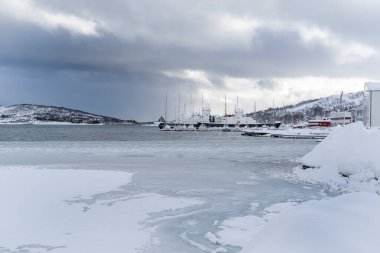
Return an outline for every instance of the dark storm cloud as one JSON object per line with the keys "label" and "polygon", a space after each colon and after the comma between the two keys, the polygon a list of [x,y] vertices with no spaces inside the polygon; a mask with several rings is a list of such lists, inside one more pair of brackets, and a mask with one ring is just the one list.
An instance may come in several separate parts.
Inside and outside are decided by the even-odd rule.
{"label": "dark storm cloud", "polygon": [[[225,85],[223,78],[227,76],[260,80],[256,83],[263,88],[275,90],[274,78],[312,76],[345,77],[366,76],[372,78],[380,77],[375,66],[380,63],[377,54],[380,37],[376,32],[376,25],[380,20],[377,3],[367,0],[363,2],[353,0],[343,3],[339,1],[264,1],[147,1],[96,0],[60,1],[56,0],[14,1],[29,4],[27,9],[7,9],[10,5],[4,0],[0,0],[0,34],[0,81],[2,88],[1,104],[32,102],[77,107],[81,109],[128,118],[148,119],[162,114],[165,90],[171,91],[172,101],[180,89],[188,100],[190,91],[196,92],[203,85],[195,80],[187,80],[163,74],[179,72],[187,69],[205,71],[212,85],[219,89]],[[35,11],[42,13],[46,19],[33,15]],[[58,20],[55,15],[62,15]]]}
{"label": "dark storm cloud", "polygon": [[[175,8],[180,8],[180,4],[169,1],[174,6],[171,11],[143,9],[147,19],[156,20],[163,23],[147,22],[143,24],[137,23],[136,27],[127,21],[140,22],[139,18],[133,16],[142,12],[141,8],[148,4],[142,4],[135,15],[132,8],[127,1],[112,1],[105,5],[102,1],[94,2],[90,5],[86,5],[87,1],[80,1],[75,4],[65,4],[61,1],[36,1],[41,5],[54,9],[69,11],[75,14],[80,14],[83,7],[90,14],[84,15],[90,17],[94,13],[94,19],[101,18],[107,22],[108,20],[118,22],[109,32],[100,26],[103,37],[70,36],[69,32],[62,29],[51,33],[47,33],[35,26],[22,23],[17,27],[13,27],[8,24],[2,27],[2,34],[7,34],[7,30],[15,31],[9,36],[4,36],[9,39],[1,44],[10,55],[15,50],[13,57],[28,60],[39,59],[42,63],[45,59],[49,65],[53,61],[67,65],[71,63],[83,66],[88,65],[113,68],[118,66],[146,70],[190,69],[205,69],[213,72],[239,76],[282,75],[302,75],[311,70],[325,71],[331,67],[325,64],[331,62],[330,50],[319,47],[306,48],[300,41],[299,35],[293,31],[280,31],[265,27],[258,30],[255,34],[247,32],[252,44],[250,48],[228,47],[215,50],[209,43],[205,34],[212,28],[207,27],[208,20],[204,18],[205,27],[197,20],[186,20],[186,16],[191,16],[192,11],[181,20],[181,15],[173,13]],[[195,11],[194,15],[207,15],[207,4],[203,10]],[[228,40],[228,34],[220,33],[220,40]],[[304,61],[308,61],[309,68],[304,71]],[[148,27],[153,23],[158,29]],[[205,36],[191,39],[192,36]],[[125,27],[126,35],[122,34]],[[162,15],[167,17],[162,21]],[[157,15],[153,13],[165,12]],[[183,40],[179,36],[186,36]],[[145,29],[149,31],[139,31]]]}

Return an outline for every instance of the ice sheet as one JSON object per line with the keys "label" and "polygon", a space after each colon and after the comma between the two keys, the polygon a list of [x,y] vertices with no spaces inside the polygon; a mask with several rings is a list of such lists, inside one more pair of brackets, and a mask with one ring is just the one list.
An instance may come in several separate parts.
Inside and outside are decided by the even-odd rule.
{"label": "ice sheet", "polygon": [[[318,199],[323,196],[319,186],[310,186],[306,191],[302,183],[290,182],[281,177],[273,177],[281,173],[290,174],[296,163],[296,158],[302,156],[315,145],[315,141],[301,140],[259,139],[243,137],[238,133],[229,133],[225,135],[215,135],[211,133],[162,133],[150,128],[125,128],[108,126],[100,127],[74,127],[19,126],[4,131],[12,134],[12,139],[30,135],[30,141],[0,142],[0,157],[1,171],[11,170],[15,173],[7,176],[9,182],[6,196],[19,200],[18,215],[5,222],[5,215],[1,215],[6,226],[2,232],[5,236],[0,245],[13,251],[42,252],[49,250],[53,252],[132,252],[165,253],[169,252],[200,253],[205,251],[234,253],[240,250],[239,245],[222,245],[213,243],[204,236],[209,232],[221,239],[218,234],[219,226],[229,223],[223,221],[246,216],[255,216],[273,204],[293,199]],[[24,195],[13,192],[14,187],[21,188],[29,185],[33,186],[29,200],[21,201]],[[16,231],[14,225],[20,219],[25,226],[23,235],[10,235],[5,231]],[[18,183],[23,175],[33,183]],[[17,169],[29,171],[17,173]],[[59,142],[60,137],[68,140]],[[61,246],[67,248],[52,248]],[[7,211],[13,212],[15,208]]]}
{"label": "ice sheet", "polygon": [[154,230],[154,226],[147,226],[141,223],[153,213],[184,208],[202,202],[195,199],[175,198],[153,193],[135,195],[126,199],[122,198],[112,197],[112,191],[119,191],[118,186],[130,183],[132,174],[127,172],[115,171],[55,169],[45,169],[33,167],[0,167],[0,244],[3,250],[34,252],[46,252],[54,249],[54,252],[135,252],[149,245],[154,238],[150,235]]}

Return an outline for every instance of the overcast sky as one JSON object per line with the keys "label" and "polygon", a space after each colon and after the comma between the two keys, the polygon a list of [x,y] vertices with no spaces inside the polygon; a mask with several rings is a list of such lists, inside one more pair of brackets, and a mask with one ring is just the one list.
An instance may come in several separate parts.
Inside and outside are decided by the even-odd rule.
{"label": "overcast sky", "polygon": [[224,96],[227,95],[228,111],[232,114],[237,95],[245,112],[251,112],[256,99],[258,110],[271,106],[274,98],[275,105],[290,104],[306,99],[328,95],[362,90],[364,82],[380,80],[380,0],[322,0],[316,1],[298,0],[190,0],[186,1],[172,0],[0,0],[0,104],[32,103],[64,106],[126,119],[153,120],[164,114],[165,94],[167,90],[169,106],[169,120],[174,113],[174,107],[178,102],[178,93],[181,92],[181,109],[186,102],[189,114],[192,93],[195,111],[199,111],[202,91],[205,103],[210,104],[214,113],[222,113],[224,109]]}

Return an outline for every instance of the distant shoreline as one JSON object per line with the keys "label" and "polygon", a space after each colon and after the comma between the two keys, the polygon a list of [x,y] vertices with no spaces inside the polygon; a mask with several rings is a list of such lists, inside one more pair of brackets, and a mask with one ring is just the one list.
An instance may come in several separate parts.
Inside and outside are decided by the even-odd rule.
{"label": "distant shoreline", "polygon": [[12,124],[17,125],[21,124],[40,125],[105,125],[118,124],[122,125],[129,124],[136,124],[136,120],[125,120],[107,116],[99,115],[79,110],[62,107],[42,105],[26,104],[17,104],[19,105],[4,106],[0,106],[0,124]]}

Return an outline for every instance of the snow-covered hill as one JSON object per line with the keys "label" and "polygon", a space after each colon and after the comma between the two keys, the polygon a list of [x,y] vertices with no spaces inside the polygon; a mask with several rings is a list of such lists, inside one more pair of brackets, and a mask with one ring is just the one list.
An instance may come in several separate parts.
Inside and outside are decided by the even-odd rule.
{"label": "snow-covered hill", "polygon": [[317,99],[305,101],[299,103],[295,105],[288,106],[276,108],[270,108],[266,110],[257,112],[256,117],[259,122],[272,122],[273,119],[287,123],[307,120],[309,118],[319,118],[328,117],[331,111],[338,110],[348,110],[353,109],[359,106],[362,102],[363,92],[357,92],[353,93],[343,94],[341,101],[340,95],[334,95]]}
{"label": "snow-covered hill", "polygon": [[122,120],[115,118],[98,115],[72,109],[62,107],[48,106],[42,105],[22,104],[17,105],[5,106],[0,106],[0,124],[12,123],[29,124],[65,123],[88,124],[119,124],[134,123],[134,121],[126,120]]}

